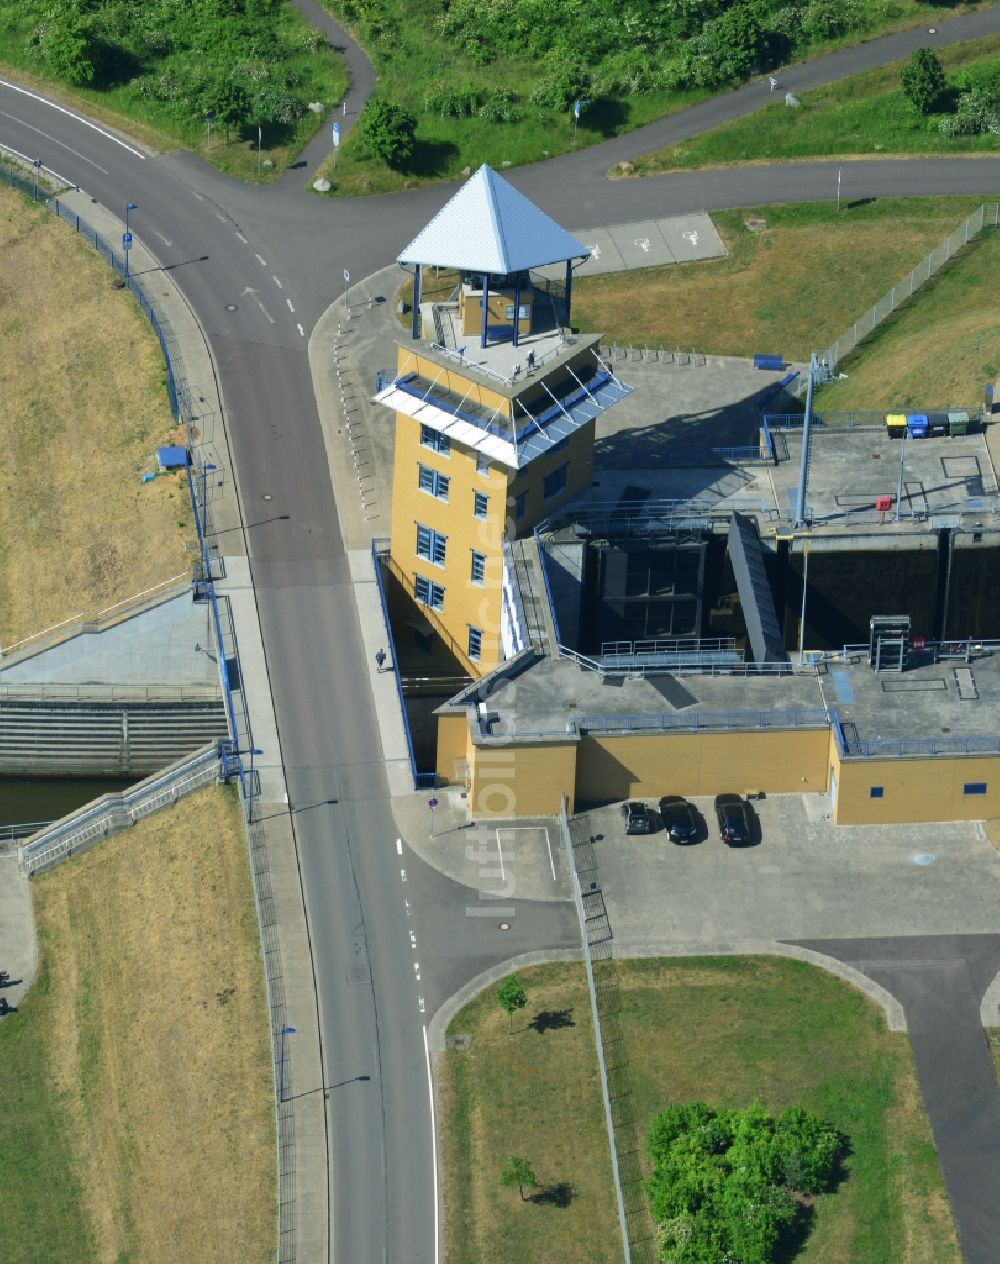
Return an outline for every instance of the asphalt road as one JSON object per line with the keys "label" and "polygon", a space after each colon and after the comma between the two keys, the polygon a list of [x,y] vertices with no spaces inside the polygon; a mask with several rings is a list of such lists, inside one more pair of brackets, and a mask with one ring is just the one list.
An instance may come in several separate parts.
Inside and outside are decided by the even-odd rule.
{"label": "asphalt road", "polygon": [[[316,319],[338,294],[344,267],[358,280],[392,260],[451,192],[439,187],[360,202],[312,197],[286,177],[270,189],[247,188],[225,178],[188,153],[156,156],[6,82],[0,82],[0,140],[65,176],[113,211],[136,201],[131,227],[174,274],[207,334],[218,366],[248,531],[251,560],[290,793],[295,814],[313,933],[327,1084],[344,1086],[330,1092],[331,1192],[336,1260],[425,1264],[433,1259],[432,1146],[423,1045],[387,787],[367,677],[356,669],[362,648],[306,356],[306,339]],[[833,197],[836,164],[844,167],[844,197],[970,192],[987,195],[1000,191],[1000,159],[814,163],[608,183],[602,174],[609,165],[756,107],[768,92],[757,84],[593,149],[510,173],[512,181],[562,223],[581,227],[707,208]],[[782,84],[804,87],[907,53],[920,36],[873,42],[787,73]],[[461,981],[463,956],[471,976],[503,947],[495,928],[462,924],[461,953],[441,954],[437,995]],[[951,22],[937,42],[1000,30],[1000,7]],[[557,913],[549,924],[525,909],[526,943],[561,942],[569,932]],[[350,111],[367,91],[365,60],[351,53]],[[318,141],[304,155],[306,178],[321,151]],[[463,898],[436,887],[443,907]]]}

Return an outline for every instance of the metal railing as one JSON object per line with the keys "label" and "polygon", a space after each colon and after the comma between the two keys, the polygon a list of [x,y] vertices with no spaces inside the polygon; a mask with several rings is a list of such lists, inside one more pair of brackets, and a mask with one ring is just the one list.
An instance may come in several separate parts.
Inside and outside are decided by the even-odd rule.
{"label": "metal railing", "polygon": [[45,829],[18,850],[21,872],[30,877],[102,841],[118,829],[129,826],[158,809],[203,786],[219,781],[220,759],[218,745],[214,744],[165,772],[149,778],[124,793],[106,795]]}
{"label": "metal railing", "polygon": [[372,561],[384,625],[391,653],[391,661],[397,696],[397,701],[402,719],[414,790],[436,785],[436,773],[422,773],[418,770],[410,725],[402,688],[402,683],[383,580],[382,563],[390,560],[389,540],[373,538],[371,545]]}
{"label": "metal railing", "polygon": [[53,824],[52,820],[25,822],[0,825],[0,844],[25,839],[45,829]]}
{"label": "metal railing", "polygon": [[783,730],[828,728],[831,722],[828,712],[820,707],[786,711],[776,710],[762,711],[706,712],[689,714],[677,713],[589,716],[580,716],[572,724],[580,734],[602,734],[675,732]]}
{"label": "metal railing", "polygon": [[561,633],[557,610],[552,591],[547,562],[546,550],[537,526],[533,532],[547,601],[549,609],[557,645],[561,643]]}
{"label": "metal railing", "polygon": [[942,242],[923,259],[906,277],[883,296],[847,330],[836,339],[825,351],[818,353],[820,361],[825,361],[831,370],[869,334],[934,275],[941,267],[985,228],[997,228],[1000,224],[1000,204],[984,203],[964,221]]}
{"label": "metal railing", "polygon": [[[826,428],[838,428],[863,431],[885,431],[886,415],[895,412],[910,414],[915,412],[928,413],[966,412],[971,422],[980,423],[982,419],[982,409],[978,406],[963,406],[947,405],[941,408],[927,407],[915,409],[911,406],[878,410],[831,411],[819,413],[814,410],[811,416],[811,425]],[[776,414],[768,413],[763,415],[763,423],[775,431],[801,431],[804,423],[804,414]]]}

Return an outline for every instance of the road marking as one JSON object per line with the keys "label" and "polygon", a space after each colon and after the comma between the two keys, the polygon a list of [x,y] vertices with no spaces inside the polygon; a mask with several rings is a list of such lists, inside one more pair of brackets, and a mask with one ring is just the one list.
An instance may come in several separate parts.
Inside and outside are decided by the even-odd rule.
{"label": "road marking", "polygon": [[500,841],[500,833],[498,829],[497,834],[497,843],[500,866],[501,878],[504,883],[506,881],[504,867],[502,847]]}
{"label": "road marking", "polygon": [[403,855],[402,846],[402,842],[401,838],[396,838],[396,845],[397,855]]}
{"label": "road marking", "polygon": [[420,1013],[425,1013],[425,1003],[424,999],[422,995],[418,995],[418,1008]]}
{"label": "road marking", "polygon": [[172,240],[168,239],[156,230],[152,229],[153,233],[168,247],[172,247]]}
{"label": "road marking", "polygon": [[416,949],[416,937],[415,933],[411,930],[409,934],[411,944],[411,948]]}
{"label": "road marking", "polygon": [[545,835],[553,881],[556,882],[556,873],[549,835],[548,827],[544,827]]}
{"label": "road marking", "polygon": [[145,161],[145,155],[116,136],[83,117],[45,97],[4,79],[0,79],[0,85],[47,105],[57,111],[71,118],[117,144],[128,152],[141,160]]}
{"label": "road marking", "polygon": [[289,311],[294,314],[295,309],[290,299],[286,297],[286,301]]}
{"label": "road marking", "polygon": [[[39,170],[45,172],[66,184],[71,189],[79,190],[79,185],[63,176],[59,173],[48,167],[43,164]],[[34,160],[30,157],[11,147],[4,144],[0,144],[0,149],[21,159],[32,166]],[[0,111],[0,116],[11,118],[14,117]],[[99,167],[98,170],[104,170]],[[19,122],[20,120],[13,120]]]}
{"label": "road marking", "polygon": [[407,881],[406,869],[400,868],[401,881],[404,883]]}
{"label": "road marking", "polygon": [[[105,175],[109,174],[107,170],[70,146],[53,136],[17,117],[6,112],[0,111],[0,117],[5,117],[33,132],[72,154]],[[34,162],[33,158],[18,154],[19,157],[23,157],[30,164]],[[77,187],[75,182],[67,180],[66,183],[73,187]],[[14,149],[8,152],[18,153]],[[43,166],[41,170],[49,170]]]}
{"label": "road marking", "polygon": [[266,309],[257,292],[250,287],[246,287],[243,293],[244,296],[248,294],[253,296],[260,310],[267,320],[273,325],[275,322],[273,318]]}
{"label": "road marking", "polygon": [[225,223],[227,222],[226,218],[223,214],[218,211],[215,211],[215,216],[220,222]]}
{"label": "road marking", "polygon": [[436,1126],[434,1092],[427,1030],[426,1025],[423,1029],[424,1052],[427,1069],[431,1124],[431,1138],[433,1163],[434,1241],[434,1264],[438,1264],[439,1256],[439,1193],[438,1160],[436,1146]]}
{"label": "road marking", "polygon": [[255,252],[255,257],[261,266],[267,267],[267,262],[260,254]]}
{"label": "road marking", "polygon": [[195,198],[201,202],[205,201],[204,197],[192,189],[189,190]]}
{"label": "road marking", "polygon": [[301,336],[305,336],[305,332],[301,323],[297,323],[297,329]]}
{"label": "road marking", "polygon": [[242,244],[246,245],[248,244],[248,240],[244,234],[240,231],[236,229],[236,235]]}
{"label": "road marking", "polygon": [[414,972],[416,981],[420,981],[421,978],[419,962],[413,962],[413,968]]}
{"label": "road marking", "polygon": [[404,898],[404,907],[408,916],[412,916],[412,912],[410,902]]}
{"label": "road marking", "polygon": [[282,281],[275,275],[271,275],[274,282],[279,289],[283,289]]}

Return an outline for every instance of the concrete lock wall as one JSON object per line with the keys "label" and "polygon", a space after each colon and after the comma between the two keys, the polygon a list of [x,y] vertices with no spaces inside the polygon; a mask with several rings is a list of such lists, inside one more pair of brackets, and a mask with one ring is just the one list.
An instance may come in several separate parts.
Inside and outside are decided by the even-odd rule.
{"label": "concrete lock wall", "polygon": [[568,798],[568,811],[573,812],[577,741],[508,745],[473,748],[471,762],[471,785],[469,800],[472,815],[477,818],[502,818],[556,815],[560,810],[562,795]]}
{"label": "concrete lock wall", "polygon": [[[834,746],[830,764],[838,782],[833,818],[837,824],[880,824],[982,819],[1000,815],[1000,756],[885,760],[855,759],[841,760]],[[984,786],[985,793],[967,793],[967,788]],[[873,789],[882,792],[873,797]]]}
{"label": "concrete lock wall", "polygon": [[582,800],[598,802],[638,797],[656,797],[669,794],[708,796],[720,793],[759,790],[769,793],[823,792],[827,791],[829,730],[812,730],[592,736],[582,738],[576,773],[577,796]]}

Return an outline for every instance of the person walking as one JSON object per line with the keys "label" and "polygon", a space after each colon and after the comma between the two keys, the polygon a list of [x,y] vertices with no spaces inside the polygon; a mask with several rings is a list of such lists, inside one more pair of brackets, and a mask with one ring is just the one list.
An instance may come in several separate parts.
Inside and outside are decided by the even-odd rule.
{"label": "person walking", "polygon": [[387,656],[384,649],[380,648],[375,655],[375,660],[377,665],[377,669],[380,674],[383,671]]}

